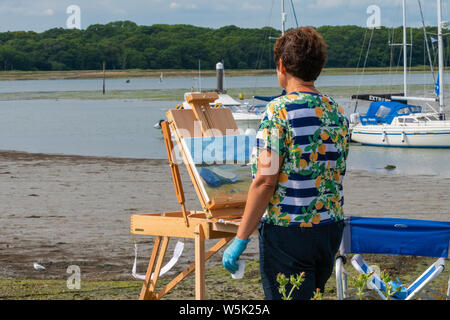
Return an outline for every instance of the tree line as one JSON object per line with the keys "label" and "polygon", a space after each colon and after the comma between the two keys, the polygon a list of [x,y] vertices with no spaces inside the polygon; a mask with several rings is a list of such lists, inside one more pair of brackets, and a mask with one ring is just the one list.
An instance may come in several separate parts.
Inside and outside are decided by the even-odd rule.
{"label": "tree line", "polygon": [[[227,26],[217,29],[185,25],[164,25],[140,26],[130,21],[118,21],[103,25],[99,24],[91,25],[85,30],[54,28],[41,33],[20,31],[0,33],[0,70],[19,70],[34,71],[57,70],[100,70],[105,61],[107,69],[197,69],[200,61],[202,69],[214,69],[217,62],[223,61],[227,69],[274,69],[273,54],[274,37],[280,36],[280,31],[270,27],[258,28],[241,28],[234,26]],[[322,26],[317,29],[328,45],[329,58],[326,67],[344,67],[351,68],[365,65],[369,67],[386,67],[402,63],[401,46],[389,46],[389,43],[402,43],[402,28],[383,28],[372,30],[356,26]],[[409,48],[408,63],[412,66],[429,64],[425,49],[424,33],[422,28],[410,28],[408,32],[408,43],[412,43],[412,52]],[[431,39],[436,32],[436,28],[426,28],[432,59],[436,56],[436,43]]]}

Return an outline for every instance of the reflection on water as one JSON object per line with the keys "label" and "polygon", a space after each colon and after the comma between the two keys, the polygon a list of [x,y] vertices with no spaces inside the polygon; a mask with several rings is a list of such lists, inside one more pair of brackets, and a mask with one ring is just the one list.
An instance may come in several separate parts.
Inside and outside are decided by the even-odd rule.
{"label": "reflection on water", "polygon": [[107,100],[103,101],[79,100],[20,100],[18,101],[0,101],[0,150],[15,150],[38,153],[51,153],[104,156],[147,158],[164,158],[166,150],[162,143],[161,134],[159,130],[154,129],[154,124],[164,117],[164,112],[178,103],[169,101],[159,102],[149,102],[137,100]]}
{"label": "reflection on water", "polygon": [[[348,161],[348,168],[356,170],[366,170],[374,172],[387,173],[392,173],[404,175],[432,175],[439,176],[443,178],[450,178],[450,149],[431,149],[409,148],[395,148],[379,147],[363,146],[355,144],[351,144]],[[392,170],[384,169],[388,165],[396,167]]]}

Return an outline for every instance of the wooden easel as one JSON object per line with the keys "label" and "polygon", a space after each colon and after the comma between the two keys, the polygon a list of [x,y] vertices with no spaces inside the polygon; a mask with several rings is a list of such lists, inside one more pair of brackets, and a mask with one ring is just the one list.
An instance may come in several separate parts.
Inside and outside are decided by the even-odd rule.
{"label": "wooden easel", "polygon": [[[247,198],[234,198],[207,199],[202,191],[197,177],[195,173],[194,164],[188,160],[188,156],[183,150],[182,139],[187,137],[218,136],[227,134],[227,130],[238,130],[230,109],[212,109],[210,104],[219,98],[216,92],[208,93],[192,93],[187,99],[193,109],[171,110],[166,113],[168,120],[161,124],[177,200],[181,207],[181,212],[172,212],[131,215],[131,234],[156,236],[139,300],[160,299],[185,278],[195,271],[195,300],[205,300],[205,262],[233,239],[239,225],[238,218],[242,216]],[[158,279],[167,249],[171,237],[182,238],[190,238],[195,240],[195,261],[173,279],[157,293],[155,293]],[[186,211],[184,194],[177,162],[173,154],[174,147],[172,141],[172,134],[180,149],[182,157],[204,211]],[[219,239],[215,245],[207,252],[205,252],[205,239]]]}

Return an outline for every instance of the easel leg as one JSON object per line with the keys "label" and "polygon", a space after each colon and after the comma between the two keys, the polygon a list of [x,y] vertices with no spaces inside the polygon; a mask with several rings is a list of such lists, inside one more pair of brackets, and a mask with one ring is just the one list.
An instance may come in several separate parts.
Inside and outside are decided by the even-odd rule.
{"label": "easel leg", "polygon": [[[159,236],[155,238],[155,243],[153,248],[152,253],[147,270],[145,279],[142,287],[141,292],[139,299],[142,300],[148,300],[153,299],[153,294],[155,290],[159,275],[165,255],[168,245],[169,237],[164,237],[162,245],[160,250],[161,237]],[[156,260],[156,265],[154,273],[153,271],[155,264]],[[154,275],[152,280],[152,274]]]}
{"label": "easel leg", "polygon": [[[156,299],[159,300],[171,290],[179,283],[193,272],[195,271],[195,262],[190,265],[163,288],[155,296]],[[220,240],[206,253],[205,258],[205,262],[231,241],[234,238],[232,237],[228,238],[224,238]]]}
{"label": "easel leg", "polygon": [[205,241],[204,232],[202,226],[198,225],[196,230],[195,243],[195,300],[204,300],[205,298]]}
{"label": "easel leg", "polygon": [[157,236],[155,239],[151,257],[148,265],[146,275],[141,291],[139,299],[142,300],[149,300],[153,294],[148,291],[149,289],[151,277],[156,259],[156,258],[158,254],[161,241],[161,237]]}

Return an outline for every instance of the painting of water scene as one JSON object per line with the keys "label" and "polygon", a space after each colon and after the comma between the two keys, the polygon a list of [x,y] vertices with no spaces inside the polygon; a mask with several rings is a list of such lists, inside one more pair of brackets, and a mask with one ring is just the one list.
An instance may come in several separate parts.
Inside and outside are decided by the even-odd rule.
{"label": "painting of water scene", "polygon": [[196,168],[201,178],[205,190],[209,199],[233,196],[234,195],[247,195],[252,179],[251,171],[249,165],[236,164],[228,165],[210,165],[204,164],[196,166]]}
{"label": "painting of water scene", "polygon": [[252,180],[251,169],[249,165],[252,150],[256,140],[255,135],[237,135],[233,136],[206,137],[196,138],[184,138],[184,148],[193,166],[198,181],[201,185],[206,197],[210,200],[216,198],[228,198],[232,197],[239,198],[246,197]]}

